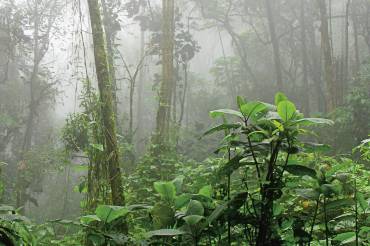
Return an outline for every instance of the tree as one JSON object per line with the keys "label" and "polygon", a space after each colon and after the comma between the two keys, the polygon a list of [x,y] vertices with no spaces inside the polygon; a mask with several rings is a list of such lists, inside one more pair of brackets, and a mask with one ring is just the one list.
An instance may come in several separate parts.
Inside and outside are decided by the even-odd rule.
{"label": "tree", "polygon": [[332,50],[329,31],[327,8],[325,0],[317,0],[318,5],[320,13],[321,26],[320,30],[321,34],[321,46],[323,54],[324,64],[324,75],[327,87],[326,96],[327,111],[329,112],[335,109],[336,103],[336,91],[333,71]]}
{"label": "tree", "polygon": [[274,61],[276,77],[277,86],[278,90],[282,91],[283,89],[283,81],[282,68],[280,54],[279,40],[276,33],[275,20],[274,15],[274,11],[272,7],[271,0],[265,0],[265,4],[267,16],[268,24],[270,32],[271,44],[272,44]]}
{"label": "tree", "polygon": [[100,96],[102,125],[103,126],[104,144],[105,159],[108,171],[108,176],[110,184],[112,200],[112,205],[125,205],[122,183],[122,179],[119,160],[119,153],[116,132],[116,125],[113,106],[112,84],[111,85],[107,55],[104,44],[105,42],[100,11],[99,7],[98,0],[88,0],[88,4],[93,40],[95,63],[97,77]]}
{"label": "tree", "polygon": [[170,130],[170,126],[171,102],[173,89],[174,79],[174,69],[173,65],[174,51],[174,0],[162,0],[162,42],[161,46],[162,50],[162,80],[159,92],[159,105],[157,113],[156,122],[156,130],[154,138],[154,145],[168,147],[168,145],[170,138],[169,134]]}
{"label": "tree", "polygon": [[30,183],[25,178],[20,166],[24,165],[27,166],[27,163],[24,157],[27,152],[30,151],[32,146],[35,128],[35,123],[40,106],[55,90],[56,81],[49,82],[48,79],[41,78],[40,74],[46,72],[41,70],[41,63],[45,56],[49,48],[52,29],[58,15],[58,14],[52,12],[56,8],[60,7],[58,1],[45,0],[47,1],[34,1],[28,6],[30,13],[29,17],[33,25],[32,48],[31,47],[33,56],[32,61],[32,67],[28,83],[29,87],[29,107],[25,122],[26,122],[25,129],[19,159],[17,178],[17,192],[16,205],[23,208],[21,211],[24,212],[24,206],[31,196],[25,193]]}

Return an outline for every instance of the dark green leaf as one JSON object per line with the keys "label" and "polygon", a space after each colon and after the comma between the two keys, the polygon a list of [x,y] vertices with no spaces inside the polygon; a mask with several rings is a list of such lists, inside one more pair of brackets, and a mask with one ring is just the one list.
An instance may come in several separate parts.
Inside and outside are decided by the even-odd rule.
{"label": "dark green leaf", "polygon": [[299,165],[287,165],[286,167],[286,171],[294,175],[299,176],[305,176],[305,175],[309,176],[313,178],[316,178],[317,176],[317,174],[315,170],[305,166]]}

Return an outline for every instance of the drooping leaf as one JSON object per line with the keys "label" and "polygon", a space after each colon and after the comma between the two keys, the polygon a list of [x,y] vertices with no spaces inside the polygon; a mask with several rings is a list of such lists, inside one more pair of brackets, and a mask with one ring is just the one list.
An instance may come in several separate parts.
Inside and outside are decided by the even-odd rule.
{"label": "drooping leaf", "polygon": [[169,202],[173,201],[176,195],[176,189],[175,185],[171,182],[154,182],[154,188],[156,192],[158,192],[162,199],[163,199]]}
{"label": "drooping leaf", "polygon": [[232,123],[230,124],[222,124],[212,128],[207,131],[202,135],[205,136],[212,134],[216,132],[222,131],[224,130],[237,129],[241,127],[241,124],[237,123],[237,124]]}
{"label": "drooping leaf", "polygon": [[317,176],[317,174],[315,170],[305,166],[299,165],[287,165],[286,167],[286,171],[294,175],[299,176],[305,176],[305,175],[309,176],[313,178],[316,178]]}
{"label": "drooping leaf", "polygon": [[101,219],[96,215],[87,215],[80,217],[80,219],[81,223],[85,224],[89,224],[89,223],[97,221],[101,221]]}
{"label": "drooping leaf", "polygon": [[315,201],[319,199],[320,193],[317,191],[313,189],[296,189],[297,194],[302,197],[309,200],[315,200]]}
{"label": "drooping leaf", "polygon": [[129,211],[126,207],[118,206],[103,205],[99,205],[96,210],[95,213],[100,220],[108,224],[115,220],[123,217],[129,213]]}
{"label": "drooping leaf", "polygon": [[235,110],[229,109],[218,109],[220,110],[215,110],[210,112],[210,116],[213,118],[221,117],[225,115],[226,114],[232,115],[235,116],[242,118],[243,118],[243,116],[241,112]]}
{"label": "drooping leaf", "polygon": [[191,226],[197,225],[200,221],[204,219],[204,216],[198,215],[191,215],[187,216],[183,218],[188,225]]}
{"label": "drooping leaf", "polygon": [[295,122],[295,123],[306,126],[318,124],[332,125],[335,123],[331,120],[322,118],[302,118],[304,119],[300,119],[296,121]]}
{"label": "drooping leaf", "polygon": [[329,145],[323,144],[314,143],[310,143],[306,142],[308,143],[304,143],[304,146],[305,152],[310,153],[323,152],[327,152],[331,150],[331,147]]}
{"label": "drooping leaf", "polygon": [[210,215],[207,219],[207,223],[210,224],[221,216],[227,209],[227,204],[229,203],[224,203],[220,205],[216,207],[216,208]]}
{"label": "drooping leaf", "polygon": [[333,238],[334,241],[338,241],[341,242],[341,245],[348,244],[346,243],[354,242],[356,238],[356,236],[355,232],[344,232],[346,233],[341,233],[337,235]]}
{"label": "drooping leaf", "polygon": [[287,100],[285,100],[280,102],[279,102],[278,106],[277,111],[279,115],[284,122],[291,121],[289,120],[293,119],[297,112],[296,107],[293,103]]}
{"label": "drooping leaf", "polygon": [[186,232],[176,229],[159,229],[161,230],[156,230],[148,232],[146,235],[149,238],[154,236],[167,237],[172,237],[180,235],[186,234]]}
{"label": "drooping leaf", "polygon": [[354,205],[354,203],[355,203],[353,199],[337,199],[339,200],[330,201],[326,203],[326,209],[330,210],[331,209],[338,209],[348,207]]}

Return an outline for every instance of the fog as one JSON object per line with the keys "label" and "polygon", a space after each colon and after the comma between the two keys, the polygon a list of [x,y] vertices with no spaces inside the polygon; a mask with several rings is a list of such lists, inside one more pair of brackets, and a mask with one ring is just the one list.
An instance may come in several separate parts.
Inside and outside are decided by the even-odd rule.
{"label": "fog", "polygon": [[[370,122],[370,2],[366,0],[50,0],[0,0],[0,244],[9,245],[363,245],[369,245],[369,200]],[[338,217],[354,213],[350,220],[342,221]],[[331,202],[344,205],[334,212],[336,205],[326,206]],[[301,190],[310,191],[310,195],[301,195]]]}

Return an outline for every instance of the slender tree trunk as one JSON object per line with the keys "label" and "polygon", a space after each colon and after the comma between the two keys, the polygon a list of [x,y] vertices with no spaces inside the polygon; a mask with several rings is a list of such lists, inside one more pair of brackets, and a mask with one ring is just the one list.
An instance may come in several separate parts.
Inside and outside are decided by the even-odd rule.
{"label": "slender tree trunk", "polygon": [[101,103],[101,114],[105,146],[105,155],[111,191],[112,201],[113,205],[125,205],[122,183],[122,178],[119,160],[119,153],[116,132],[116,125],[113,106],[112,86],[110,80],[108,60],[106,51],[104,45],[104,35],[99,7],[98,0],[88,0],[88,5],[93,38],[95,64]]}
{"label": "slender tree trunk", "polygon": [[308,79],[308,58],[307,51],[306,30],[305,9],[305,0],[301,0],[300,18],[301,32],[301,45],[302,54],[303,84],[304,90],[303,99],[303,103],[304,113],[309,116],[310,110],[310,100],[309,102],[310,95],[310,91]]}
{"label": "slender tree trunk", "polygon": [[[40,22],[38,4],[37,0],[34,4],[34,8],[33,13],[34,17],[33,50],[33,67],[29,84],[30,102],[29,106],[29,110],[26,123],[26,127],[23,141],[20,159],[26,166],[28,164],[23,160],[24,156],[30,149],[32,144],[32,140],[34,129],[34,120],[36,112],[35,91],[35,84],[38,78],[40,60],[39,43],[39,20]],[[26,191],[29,185],[30,184],[26,181],[21,173],[23,169],[18,169],[17,178],[17,191],[16,204],[17,208],[22,208],[19,213],[24,213],[27,200],[27,196]]]}
{"label": "slender tree trunk", "polygon": [[181,128],[183,121],[185,110],[186,101],[188,86],[188,66],[189,66],[187,62],[183,65],[184,75],[184,87],[182,92],[182,96],[180,96],[181,100],[180,115],[178,123],[179,127],[180,128]]}
{"label": "slender tree trunk", "polygon": [[154,140],[154,144],[158,147],[158,146],[162,146],[167,147],[169,140],[171,104],[174,80],[173,54],[174,50],[174,0],[162,0],[162,12],[163,16],[162,23],[162,80],[159,93],[159,106],[157,114],[156,123],[156,131]]}
{"label": "slender tree trunk", "polygon": [[[136,150],[141,149],[141,140],[143,136],[143,107],[143,93],[145,80],[144,79],[144,74],[145,64],[142,69],[139,72],[139,81],[137,93],[138,98],[137,99],[137,114],[136,119],[137,125],[136,146]],[[140,57],[144,57],[145,47],[145,32],[142,28],[141,31],[140,42]]]}
{"label": "slender tree trunk", "polygon": [[358,32],[358,25],[357,6],[355,1],[352,5],[352,13],[353,31],[354,44],[355,56],[355,60],[354,73],[357,73],[360,67],[360,58],[359,51]]}
{"label": "slender tree trunk", "polygon": [[279,40],[276,34],[276,21],[274,17],[274,13],[272,7],[271,0],[265,0],[265,4],[267,17],[270,33],[271,42],[273,51],[274,62],[275,68],[277,87],[279,91],[283,91],[283,78],[281,61],[280,54],[280,49]]}
{"label": "slender tree trunk", "polygon": [[349,16],[350,4],[351,4],[350,0],[348,0],[346,6],[345,26],[345,37],[344,44],[345,42],[343,61],[343,71],[342,82],[340,88],[340,94],[338,100],[339,105],[342,105],[344,101],[344,96],[347,90],[347,86],[349,75]]}
{"label": "slender tree trunk", "polygon": [[316,97],[317,107],[318,112],[324,112],[326,109],[326,99],[325,94],[323,90],[322,71],[321,67],[322,61],[320,48],[318,44],[316,44],[316,39],[314,23],[315,21],[312,11],[308,16],[306,25],[307,29],[309,44],[310,55],[309,70],[309,75],[314,83]]}
{"label": "slender tree trunk", "polygon": [[333,73],[332,51],[330,38],[329,33],[328,17],[327,12],[327,8],[325,0],[317,0],[320,12],[321,24],[321,29],[320,27],[321,35],[321,43],[322,51],[324,58],[324,75],[326,83],[327,88],[326,93],[326,103],[327,107],[326,109],[328,113],[335,109],[336,103],[336,91],[334,78]]}

